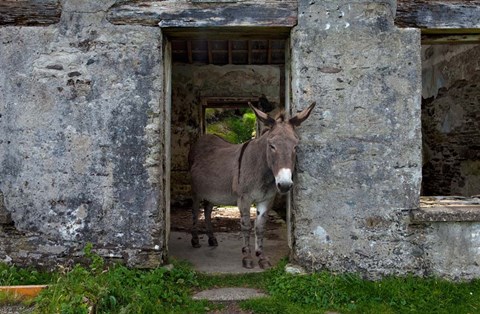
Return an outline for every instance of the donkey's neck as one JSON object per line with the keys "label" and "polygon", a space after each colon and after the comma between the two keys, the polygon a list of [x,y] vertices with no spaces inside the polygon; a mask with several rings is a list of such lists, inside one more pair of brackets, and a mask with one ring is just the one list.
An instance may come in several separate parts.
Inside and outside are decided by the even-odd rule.
{"label": "donkey's neck", "polygon": [[239,187],[238,192],[244,193],[248,193],[254,190],[258,191],[264,194],[270,194],[270,190],[275,188],[275,179],[272,172],[268,166],[266,153],[267,145],[268,145],[266,136],[261,136],[260,138],[254,139],[242,145],[241,159],[239,159],[239,167],[238,187]]}

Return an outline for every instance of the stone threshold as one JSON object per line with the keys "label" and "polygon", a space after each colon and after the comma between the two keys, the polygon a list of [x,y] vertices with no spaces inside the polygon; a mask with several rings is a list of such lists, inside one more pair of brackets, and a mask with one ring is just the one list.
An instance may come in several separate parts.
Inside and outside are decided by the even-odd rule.
{"label": "stone threshold", "polygon": [[420,199],[420,208],[411,211],[411,220],[413,223],[430,222],[480,222],[480,195],[476,195],[471,197],[453,196],[432,196],[426,197],[422,196]]}
{"label": "stone threshold", "polygon": [[228,288],[219,288],[206,290],[196,293],[193,297],[194,300],[206,300],[219,302],[230,301],[238,301],[256,298],[268,297],[263,291],[258,289],[237,287],[230,287]]}

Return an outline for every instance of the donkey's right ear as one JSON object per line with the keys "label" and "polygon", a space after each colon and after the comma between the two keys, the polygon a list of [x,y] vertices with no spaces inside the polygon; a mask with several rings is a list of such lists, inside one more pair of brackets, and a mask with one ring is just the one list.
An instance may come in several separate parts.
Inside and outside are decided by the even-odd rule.
{"label": "donkey's right ear", "polygon": [[254,112],[257,118],[258,119],[267,126],[272,126],[276,123],[275,119],[271,118],[269,115],[258,109],[253,106],[251,102],[247,102],[250,107]]}

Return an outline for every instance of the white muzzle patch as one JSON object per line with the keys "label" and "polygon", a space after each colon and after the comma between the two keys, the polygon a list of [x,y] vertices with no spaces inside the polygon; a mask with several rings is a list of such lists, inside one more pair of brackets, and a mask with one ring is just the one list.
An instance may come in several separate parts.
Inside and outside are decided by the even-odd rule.
{"label": "white muzzle patch", "polygon": [[277,189],[278,189],[280,193],[286,193],[290,190],[293,185],[292,177],[292,173],[291,169],[286,168],[282,168],[277,174],[275,178],[276,182]]}

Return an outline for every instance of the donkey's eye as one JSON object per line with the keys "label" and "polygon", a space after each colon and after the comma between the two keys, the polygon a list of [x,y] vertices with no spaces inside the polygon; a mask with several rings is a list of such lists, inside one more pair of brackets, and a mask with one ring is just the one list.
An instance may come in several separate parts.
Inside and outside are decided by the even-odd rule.
{"label": "donkey's eye", "polygon": [[275,150],[276,149],[275,145],[271,144],[269,146],[271,150]]}

